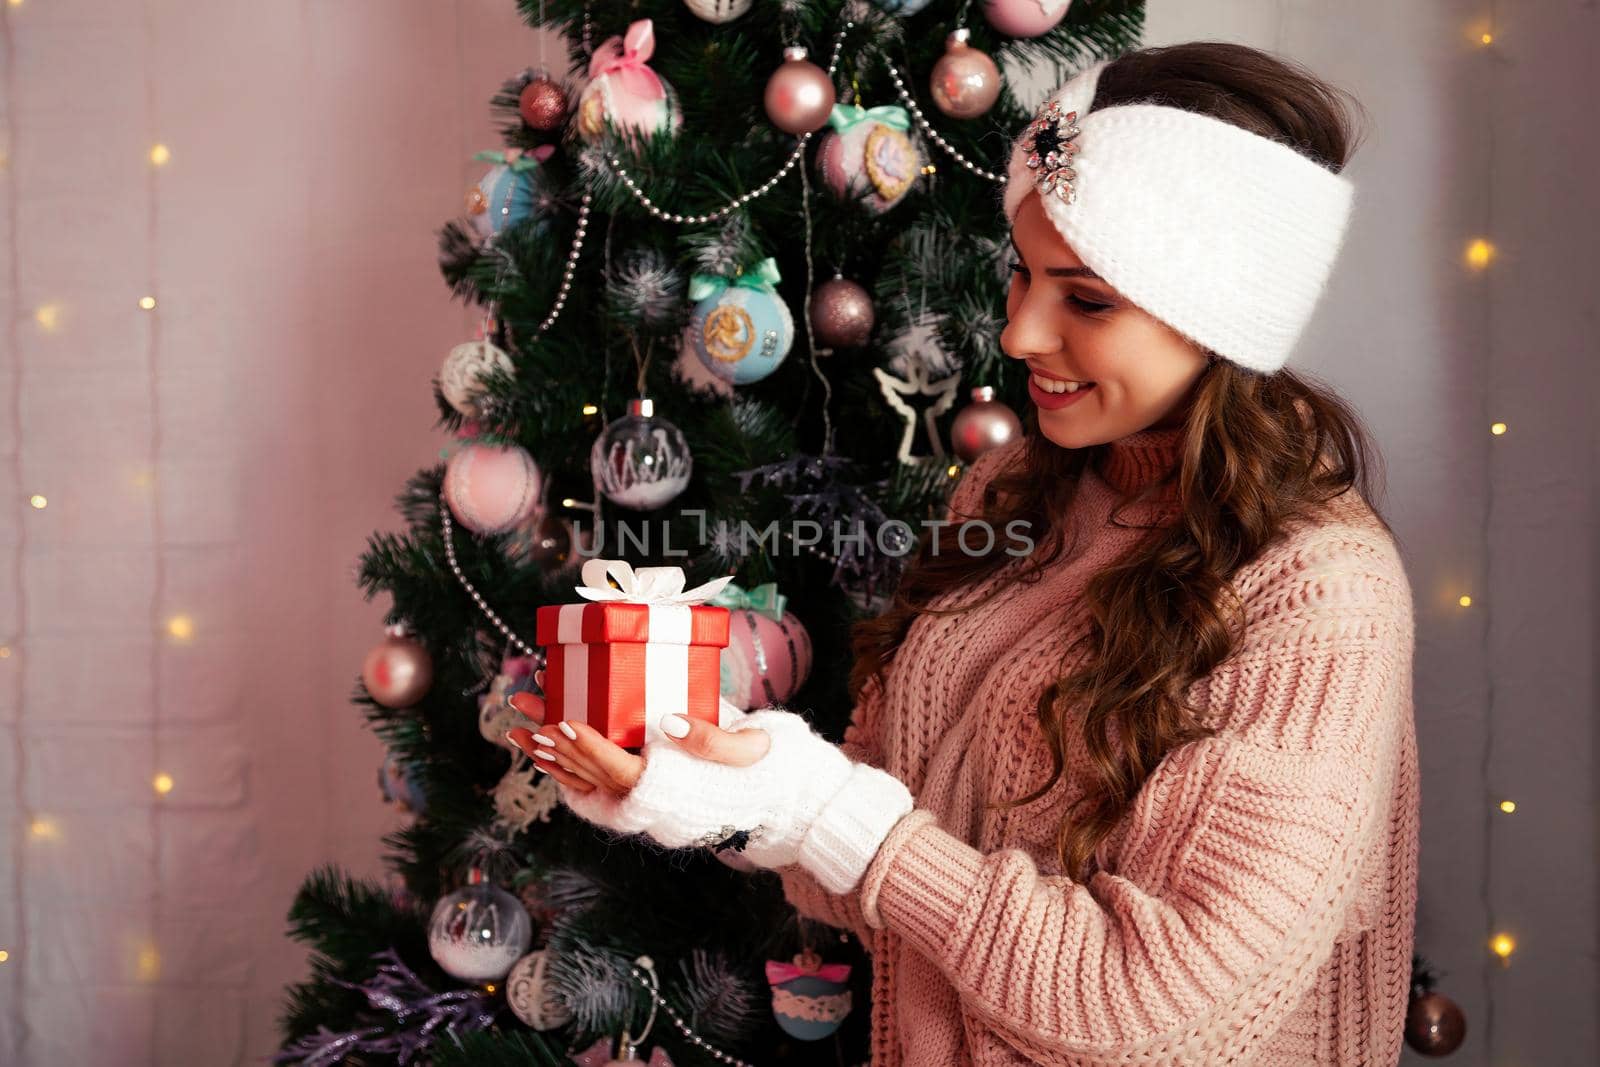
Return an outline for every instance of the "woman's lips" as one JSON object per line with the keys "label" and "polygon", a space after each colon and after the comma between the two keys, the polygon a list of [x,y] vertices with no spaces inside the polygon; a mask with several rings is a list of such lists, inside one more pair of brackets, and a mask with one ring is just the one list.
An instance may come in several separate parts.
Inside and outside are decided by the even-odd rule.
{"label": "woman's lips", "polygon": [[1038,408],[1049,410],[1061,409],[1078,401],[1095,387],[1095,383],[1088,383],[1079,387],[1075,392],[1053,392],[1041,385],[1039,379],[1045,378],[1053,382],[1060,382],[1065,380],[1030,372],[1028,383],[1028,394]]}

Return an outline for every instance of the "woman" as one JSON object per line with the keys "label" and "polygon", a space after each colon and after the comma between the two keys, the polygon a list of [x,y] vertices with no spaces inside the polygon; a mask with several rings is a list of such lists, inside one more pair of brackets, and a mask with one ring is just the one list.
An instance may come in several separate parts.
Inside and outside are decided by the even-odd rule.
{"label": "woman", "polygon": [[[923,548],[885,615],[857,627],[853,720],[842,748],[824,742],[797,714],[771,707],[724,723],[664,722],[682,740],[655,742],[635,757],[582,726],[512,731],[584,818],[673,847],[723,842],[735,828],[751,832],[745,859],[777,871],[800,912],[857,933],[874,955],[873,1064],[1394,1064],[1408,995],[1416,874],[1418,783],[1410,687],[1414,639],[1410,588],[1390,530],[1366,501],[1368,443],[1356,415],[1332,393],[1282,367],[1321,294],[1346,232],[1354,189],[1341,174],[1352,139],[1336,92],[1283,60],[1237,45],[1200,43],[1138,51],[1088,68],[1055,93],[1014,147],[1004,197],[1015,252],[1002,349],[1028,365],[1036,418],[1022,441],[982,456],[957,487],[951,517],[1042,532],[1028,556]],[[542,722],[536,697],[521,706]]]}

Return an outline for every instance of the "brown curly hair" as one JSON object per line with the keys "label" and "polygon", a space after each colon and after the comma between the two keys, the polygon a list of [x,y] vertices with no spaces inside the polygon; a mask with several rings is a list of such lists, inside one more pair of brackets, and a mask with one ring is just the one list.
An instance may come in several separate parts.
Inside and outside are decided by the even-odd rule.
{"label": "brown curly hair", "polygon": [[[1243,606],[1229,580],[1299,519],[1311,519],[1321,506],[1354,486],[1369,502],[1375,448],[1357,413],[1329,388],[1287,368],[1265,375],[1214,357],[1188,397],[1177,463],[1162,481],[1119,503],[1119,508],[1175,486],[1181,514],[1173,523],[1158,525],[1117,562],[1092,576],[1083,591],[1090,627],[1068,653],[1064,673],[1043,690],[1035,711],[1054,764],[1049,780],[1029,795],[998,806],[1019,806],[1041,798],[1064,774],[1069,724],[1079,720],[1096,778],[1065,814],[1055,840],[1063,872],[1082,872],[1159,762],[1174,748],[1212,733],[1185,699],[1190,685],[1226,661],[1243,635]],[[1353,150],[1353,127],[1341,93],[1285,59],[1229,42],[1197,42],[1125,53],[1102,72],[1092,108],[1151,101],[1211,115],[1289,146],[1338,173]],[[909,566],[886,613],[854,626],[851,694],[858,698],[868,681],[884,674],[916,617],[969,611],[1070,550],[1052,516],[1067,515],[1084,469],[1101,463],[1108,445],[1063,449],[1042,436],[1031,413],[1020,460],[991,479],[975,520],[999,529],[1018,519],[1044,534],[1026,566],[1016,567],[984,595],[947,608],[934,601],[993,576],[1017,558],[997,549],[985,555],[933,551],[926,540]]]}

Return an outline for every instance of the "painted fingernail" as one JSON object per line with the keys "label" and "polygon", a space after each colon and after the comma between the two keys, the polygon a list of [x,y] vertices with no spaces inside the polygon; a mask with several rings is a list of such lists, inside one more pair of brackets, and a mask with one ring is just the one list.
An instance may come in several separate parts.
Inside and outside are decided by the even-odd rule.
{"label": "painted fingernail", "polygon": [[552,753],[542,749],[535,751],[533,754],[535,758],[545,760],[551,762],[555,762],[556,756]]}
{"label": "painted fingernail", "polygon": [[512,733],[508,732],[503,735],[506,742],[520,751],[523,747],[517,738]]}
{"label": "painted fingernail", "polygon": [[578,736],[571,724],[565,721],[562,721],[557,724],[560,730],[570,739],[577,740]]}
{"label": "painted fingernail", "polygon": [[674,713],[663,717],[661,721],[661,728],[668,735],[675,738],[686,737],[690,730],[690,725],[687,719]]}
{"label": "painted fingernail", "polygon": [[539,744],[546,747],[555,747],[556,743],[551,739],[539,733],[535,733],[531,735],[535,741]]}

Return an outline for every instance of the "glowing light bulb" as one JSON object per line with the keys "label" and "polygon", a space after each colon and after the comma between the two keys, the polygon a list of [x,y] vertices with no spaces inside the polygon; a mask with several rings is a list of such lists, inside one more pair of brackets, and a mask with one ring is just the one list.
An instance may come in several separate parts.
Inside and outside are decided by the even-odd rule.
{"label": "glowing light bulb", "polygon": [[1490,947],[1493,952],[1502,959],[1508,959],[1515,950],[1516,943],[1513,937],[1506,933],[1499,933],[1490,940]]}
{"label": "glowing light bulb", "polygon": [[53,840],[59,838],[59,829],[55,822],[47,817],[37,816],[30,822],[29,832],[32,837],[41,840]]}
{"label": "glowing light bulb", "polygon": [[61,324],[62,307],[57,303],[46,303],[38,307],[35,311],[34,316],[37,326],[44,332],[55,332]]}
{"label": "glowing light bulb", "polygon": [[1502,812],[1509,814],[1515,812],[1517,806],[1514,801],[1508,799],[1500,801],[1499,808]]}
{"label": "glowing light bulb", "polygon": [[1491,433],[1497,436],[1506,434],[1508,428],[1506,423],[1502,422],[1496,422],[1491,425]]}
{"label": "glowing light bulb", "polygon": [[163,166],[170,161],[172,154],[168,146],[159,142],[151,148],[149,154],[150,163],[158,167]]}
{"label": "glowing light bulb", "polygon": [[567,497],[569,498],[563,498],[561,502],[561,506],[569,508],[576,507],[578,502],[573,498]]}
{"label": "glowing light bulb", "polygon": [[10,957],[8,951],[4,950],[0,950],[0,965],[8,961]]}
{"label": "glowing light bulb", "polygon": [[1480,43],[1485,46],[1490,45],[1493,41],[1493,35],[1488,32],[1484,32],[1480,38]]}
{"label": "glowing light bulb", "polygon": [[1469,243],[1466,253],[1467,264],[1475,269],[1483,269],[1487,267],[1494,256],[1496,250],[1493,244],[1484,238],[1477,238]]}
{"label": "glowing light bulb", "polygon": [[194,622],[189,616],[180,614],[173,617],[167,622],[167,633],[176,640],[186,641],[193,637],[194,631]]}
{"label": "glowing light bulb", "polygon": [[169,794],[173,789],[175,785],[174,780],[170,774],[161,772],[156,774],[152,780],[152,786],[156,793],[162,795]]}
{"label": "glowing light bulb", "polygon": [[1472,598],[1468,595],[1462,595],[1458,600],[1459,605],[1462,607],[1470,607],[1472,603]]}
{"label": "glowing light bulb", "polygon": [[0,646],[0,659],[5,659],[10,658],[12,651],[10,646]]}
{"label": "glowing light bulb", "polygon": [[951,464],[947,469],[947,477],[954,478],[960,474],[961,468],[959,464]]}
{"label": "glowing light bulb", "polygon": [[597,405],[591,403],[583,405],[581,411],[583,415],[588,416],[597,414],[599,410]]}
{"label": "glowing light bulb", "polygon": [[159,950],[152,944],[146,944],[139,949],[136,964],[136,974],[139,981],[148,983],[158,981],[161,975],[162,962]]}
{"label": "glowing light bulb", "polygon": [[157,305],[156,297],[147,295],[139,299],[138,306],[144,310],[153,310]]}
{"label": "glowing light bulb", "polygon": [[46,497],[42,494],[32,494],[29,499],[30,505],[37,510],[42,510],[47,507],[48,501]]}

